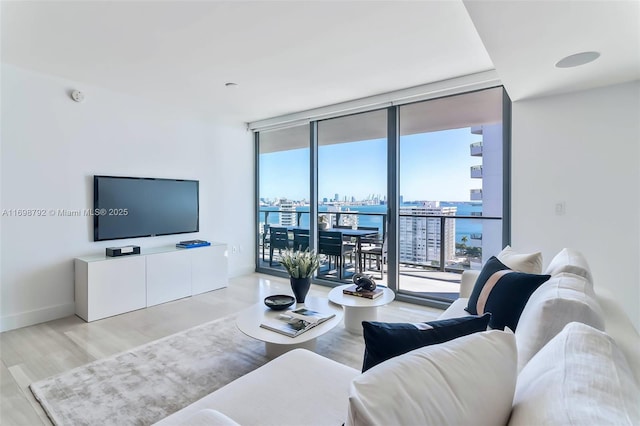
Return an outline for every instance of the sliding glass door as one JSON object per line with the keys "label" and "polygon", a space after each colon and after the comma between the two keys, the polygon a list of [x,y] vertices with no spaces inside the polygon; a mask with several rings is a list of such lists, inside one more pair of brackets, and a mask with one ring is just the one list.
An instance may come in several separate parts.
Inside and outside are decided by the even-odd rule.
{"label": "sliding glass door", "polygon": [[399,186],[399,270],[398,291],[415,296],[454,301],[459,295],[460,273],[466,269],[479,269],[484,261],[483,253],[495,254],[502,248],[503,176],[502,87],[412,104],[400,107]]}
{"label": "sliding glass door", "polygon": [[329,258],[318,274],[320,278],[350,283],[354,273],[360,272],[373,274],[380,277],[380,282],[387,280],[384,272],[387,202],[387,110],[377,110],[318,122],[318,203],[319,223],[326,223],[329,230],[341,234],[343,242],[340,252],[330,251],[321,235],[318,242],[318,250]]}

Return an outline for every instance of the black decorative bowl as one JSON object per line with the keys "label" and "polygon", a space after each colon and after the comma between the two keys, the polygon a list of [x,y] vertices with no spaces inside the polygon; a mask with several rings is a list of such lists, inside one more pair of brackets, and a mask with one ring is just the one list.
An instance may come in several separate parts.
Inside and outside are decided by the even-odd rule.
{"label": "black decorative bowl", "polygon": [[284,310],[288,308],[295,303],[295,298],[291,296],[287,295],[273,295],[265,298],[264,302],[266,306],[274,310]]}

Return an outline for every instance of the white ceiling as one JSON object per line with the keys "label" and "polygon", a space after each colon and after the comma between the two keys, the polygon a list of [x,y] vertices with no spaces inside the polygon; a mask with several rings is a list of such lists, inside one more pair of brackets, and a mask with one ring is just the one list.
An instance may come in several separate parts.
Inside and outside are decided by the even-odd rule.
{"label": "white ceiling", "polygon": [[[447,1],[281,1],[221,1],[65,2],[43,1],[2,2],[2,61],[75,81],[81,91],[83,83],[174,105],[211,120],[222,117],[248,122],[492,69],[494,65],[513,99],[596,86],[638,78],[640,66],[638,31],[638,2],[582,1],[496,2],[451,0]],[[600,50],[603,56],[595,63],[566,71],[552,67],[560,57],[583,50]],[[226,89],[225,82],[238,82],[239,86]]]}
{"label": "white ceiling", "polygon": [[[465,0],[465,5],[502,81],[512,100],[516,100],[591,88],[640,79],[640,0],[616,1],[612,0],[496,1]],[[594,62],[576,68],[560,69],[555,67],[555,63],[566,56],[584,51],[597,51],[602,55]]]}

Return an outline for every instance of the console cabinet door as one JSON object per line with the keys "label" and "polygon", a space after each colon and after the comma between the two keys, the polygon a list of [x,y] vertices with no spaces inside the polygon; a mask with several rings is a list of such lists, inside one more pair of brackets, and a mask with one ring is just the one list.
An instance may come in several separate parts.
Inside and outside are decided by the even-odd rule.
{"label": "console cabinet door", "polygon": [[191,295],[191,261],[188,250],[153,254],[146,257],[147,274],[146,278],[147,286],[147,306],[151,306],[186,297]]}
{"label": "console cabinet door", "polygon": [[192,258],[192,292],[194,295],[225,287],[227,286],[227,245],[215,245],[213,246],[190,249],[190,254]]}
{"label": "console cabinet door", "polygon": [[85,288],[86,294],[86,321],[93,321],[146,307],[145,270],[145,262],[143,257],[125,257],[104,261],[87,263]]}

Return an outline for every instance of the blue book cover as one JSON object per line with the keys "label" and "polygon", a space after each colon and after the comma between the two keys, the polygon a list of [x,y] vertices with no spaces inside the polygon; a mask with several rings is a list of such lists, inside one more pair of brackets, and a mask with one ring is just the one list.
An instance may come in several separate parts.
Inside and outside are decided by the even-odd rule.
{"label": "blue book cover", "polygon": [[193,248],[197,247],[210,246],[211,244],[210,242],[201,240],[190,240],[188,241],[180,241],[182,242],[176,244],[177,249],[178,248]]}

